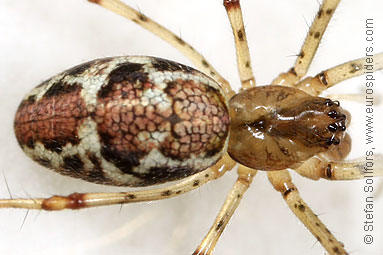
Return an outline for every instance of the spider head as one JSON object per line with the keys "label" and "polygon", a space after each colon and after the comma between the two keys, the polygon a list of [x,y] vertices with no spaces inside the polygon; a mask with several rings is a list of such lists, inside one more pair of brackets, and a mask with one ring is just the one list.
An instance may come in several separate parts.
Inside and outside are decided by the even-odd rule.
{"label": "spider head", "polygon": [[231,156],[240,163],[256,169],[271,170],[277,170],[294,167],[316,154],[328,151],[340,146],[344,139],[349,121],[349,113],[339,106],[339,102],[324,98],[312,96],[298,89],[278,86],[266,86],[253,88],[242,92],[233,97],[230,101],[231,129],[228,151]]}

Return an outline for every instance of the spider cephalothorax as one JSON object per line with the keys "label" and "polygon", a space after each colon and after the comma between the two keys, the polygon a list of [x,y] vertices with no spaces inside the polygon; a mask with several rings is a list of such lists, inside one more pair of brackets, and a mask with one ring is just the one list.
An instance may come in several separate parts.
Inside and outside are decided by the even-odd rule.
{"label": "spider cephalothorax", "polygon": [[235,160],[249,167],[266,170],[277,170],[296,167],[302,162],[318,153],[326,151],[342,143],[348,123],[347,117],[348,113],[339,106],[339,102],[334,102],[329,99],[312,96],[298,89],[278,86],[263,86],[249,89],[237,94],[230,100],[231,130],[228,152]]}

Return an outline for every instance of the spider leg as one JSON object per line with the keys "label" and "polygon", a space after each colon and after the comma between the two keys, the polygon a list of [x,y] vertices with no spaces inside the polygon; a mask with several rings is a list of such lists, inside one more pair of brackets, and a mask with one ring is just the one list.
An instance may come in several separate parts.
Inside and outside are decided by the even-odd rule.
{"label": "spider leg", "polygon": [[229,98],[235,94],[230,85],[211,65],[201,54],[190,45],[183,40],[172,32],[138,11],[118,0],[87,0],[90,2],[95,3],[115,13],[131,20],[142,27],[159,37],[170,44],[178,50],[191,61],[196,68],[213,78],[218,82],[219,82],[227,94]]}
{"label": "spider leg", "polygon": [[[333,101],[337,100],[338,101],[349,101],[357,103],[364,103],[365,101],[365,95],[363,94],[329,94],[331,95],[326,95],[326,98],[328,98],[332,100]],[[381,103],[380,102],[379,100],[377,103],[375,103],[376,105]],[[377,99],[378,101],[379,99],[379,98]]]}
{"label": "spider leg", "polygon": [[291,86],[301,80],[307,72],[316,52],[322,37],[332,16],[340,1],[341,0],[324,0],[318,11],[312,24],[306,36],[304,43],[301,48],[299,55],[298,55],[294,66],[288,72],[282,73],[276,78],[272,82],[273,85],[278,85]]}
{"label": "spider leg", "polygon": [[374,161],[374,167],[369,168],[366,163],[367,161],[363,160],[343,162],[336,162],[316,157],[311,158],[305,162],[300,166],[294,170],[301,175],[310,179],[317,180],[321,178],[331,180],[353,180],[362,179],[368,177],[372,177],[383,176],[383,159],[382,155],[376,155]]}
{"label": "spider leg", "polygon": [[300,195],[297,188],[293,183],[290,174],[286,169],[281,171],[270,171],[267,173],[270,181],[276,190],[280,192],[285,200],[289,207],[298,218],[306,227],[316,238],[322,245],[329,254],[348,254],[344,248],[342,243],[338,241],[328,229],[320,220],[318,217],[303,200]]}
{"label": "spider leg", "polygon": [[[325,90],[345,80],[358,76],[362,75],[368,72],[374,72],[383,69],[383,52],[371,56],[362,58],[354,60],[347,62],[323,71],[319,73],[313,77],[307,77],[298,83],[292,86],[302,90],[312,95],[318,95]],[[372,70],[366,69],[366,64],[371,63]]]}
{"label": "spider leg", "polygon": [[233,214],[238,206],[241,200],[243,195],[250,185],[257,171],[253,169],[240,165],[238,168],[238,177],[235,183],[227,197],[214,222],[212,226],[207,234],[201,243],[198,247],[194,252],[193,255],[204,255],[211,254],[214,249],[217,242],[230,219]]}
{"label": "spider leg", "polygon": [[243,21],[242,13],[239,0],[224,0],[223,2],[231,25],[235,41],[236,52],[237,58],[237,62],[239,73],[240,78],[242,86],[242,89],[246,89],[255,86],[256,84],[251,65],[249,50],[247,42],[246,34]]}
{"label": "spider leg", "polygon": [[45,198],[15,199],[0,199],[0,208],[18,208],[29,209],[46,210],[50,211],[54,210],[73,209],[80,209],[94,207],[117,204],[133,203],[138,202],[159,200],[177,196],[197,188],[210,181],[217,179],[233,168],[236,164],[226,153],[215,165],[201,172],[191,176],[176,184],[166,187],[155,189],[129,192],[107,193],[76,193],[66,196],[54,196],[44,199]]}

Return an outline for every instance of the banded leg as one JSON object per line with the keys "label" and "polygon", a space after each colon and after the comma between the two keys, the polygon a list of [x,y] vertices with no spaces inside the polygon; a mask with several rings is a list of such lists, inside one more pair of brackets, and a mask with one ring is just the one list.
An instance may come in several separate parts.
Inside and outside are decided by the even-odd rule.
{"label": "banded leg", "polygon": [[194,251],[193,255],[204,255],[211,254],[214,249],[217,242],[230,219],[234,212],[238,206],[241,200],[243,195],[250,185],[257,171],[253,169],[248,168],[244,166],[240,165],[238,168],[238,177],[233,187],[227,197],[221,209],[208,233],[204,238],[198,248]]}
{"label": "banded leg", "polygon": [[334,254],[338,255],[343,254],[348,254],[344,248],[341,242],[336,239],[328,229],[320,220],[317,216],[302,199],[296,187],[293,183],[290,174],[287,170],[280,171],[268,171],[268,177],[270,181],[276,190],[280,192],[285,200],[289,207],[298,218],[316,238],[319,241],[329,254]]}
{"label": "banded leg", "polygon": [[305,162],[299,167],[295,169],[296,172],[305,177],[315,180],[317,180],[321,178],[331,180],[355,180],[364,178],[368,177],[372,177],[383,176],[383,158],[381,154],[378,157],[374,159],[374,166],[371,166],[364,161],[344,162],[336,162],[328,161],[315,157],[311,158]]}
{"label": "banded leg", "polygon": [[306,37],[306,38],[294,65],[288,72],[282,73],[271,83],[274,85],[278,85],[291,86],[296,83],[300,81],[302,77],[306,74],[313,59],[322,37],[332,16],[340,1],[341,0],[324,0],[318,11]]}
{"label": "banded leg", "polygon": [[0,208],[13,208],[32,209],[52,211],[68,209],[80,209],[94,207],[117,204],[133,203],[138,202],[159,200],[177,196],[197,188],[210,181],[219,178],[234,167],[236,164],[226,153],[217,164],[211,167],[206,170],[189,177],[181,182],[171,186],[157,189],[132,192],[106,193],[74,193],[68,196],[55,196],[45,199],[41,198],[33,199],[4,199],[0,200]]}
{"label": "banded leg", "polygon": [[165,41],[174,47],[178,50],[191,61],[196,68],[208,75],[220,83],[227,94],[229,98],[235,94],[230,85],[211,65],[203,56],[190,45],[181,39],[181,38],[148,17],[120,1],[118,0],[87,0],[90,2],[95,3],[119,15],[129,19]]}
{"label": "banded leg", "polygon": [[[363,104],[361,103],[365,102],[365,95],[363,94],[329,94],[331,95],[326,95],[326,98],[328,98],[332,100],[333,101],[348,101]],[[379,101],[374,104],[380,104],[380,101]]]}
{"label": "banded leg", "polygon": [[293,86],[304,91],[312,95],[318,95],[327,89],[345,80],[358,76],[374,72],[383,69],[383,52],[374,55],[350,61],[331,68],[321,72],[313,77],[308,77]]}
{"label": "banded leg", "polygon": [[242,86],[242,89],[247,89],[256,85],[255,79],[252,71],[249,50],[247,42],[246,33],[244,27],[242,13],[239,0],[224,0],[224,4],[232,29],[235,41],[236,52],[237,58],[237,62],[239,73],[240,78]]}

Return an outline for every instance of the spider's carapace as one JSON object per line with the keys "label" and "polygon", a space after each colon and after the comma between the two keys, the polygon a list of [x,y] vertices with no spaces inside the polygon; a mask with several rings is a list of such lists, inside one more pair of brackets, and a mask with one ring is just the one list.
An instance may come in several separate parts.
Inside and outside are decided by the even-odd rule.
{"label": "spider's carapace", "polygon": [[349,121],[349,113],[339,106],[339,102],[324,98],[312,96],[300,90],[294,88],[278,86],[263,86],[249,89],[234,96],[230,101],[231,130],[228,151],[231,157],[238,162],[254,169],[271,170],[278,170],[298,167],[300,163],[317,154],[329,150],[333,150],[342,145],[346,135],[345,131]]}

